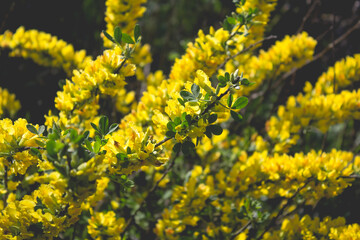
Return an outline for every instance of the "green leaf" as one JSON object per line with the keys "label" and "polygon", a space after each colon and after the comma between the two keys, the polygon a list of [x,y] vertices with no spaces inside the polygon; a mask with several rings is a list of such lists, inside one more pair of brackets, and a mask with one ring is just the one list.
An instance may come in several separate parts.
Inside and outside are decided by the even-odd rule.
{"label": "green leaf", "polygon": [[227,17],[227,19],[226,19],[230,24],[235,25],[236,23],[236,19],[232,17]]}
{"label": "green leaf", "polygon": [[195,98],[199,98],[198,97],[200,93],[200,87],[198,85],[194,83],[193,85],[192,83],[191,90],[192,92],[195,97]]}
{"label": "green leaf", "polygon": [[230,93],[228,97],[227,102],[228,107],[231,107],[233,100],[233,95]]}
{"label": "green leaf", "polygon": [[225,77],[220,75],[219,77],[218,75],[218,79],[220,83],[222,83],[226,84],[227,81]]}
{"label": "green leaf", "polygon": [[29,124],[27,124],[26,127],[31,133],[38,135],[38,131],[33,125]]}
{"label": "green leaf", "polygon": [[109,120],[106,116],[102,116],[99,121],[100,132],[104,135],[106,135],[108,131],[109,127]]}
{"label": "green leaf", "polygon": [[210,115],[208,119],[208,123],[210,124],[214,123],[217,119],[217,114],[214,114]]}
{"label": "green leaf", "polygon": [[117,153],[116,156],[117,159],[123,161],[127,158],[127,155],[124,153]]}
{"label": "green leaf", "polygon": [[87,149],[91,152],[93,152],[93,149],[91,144],[89,140],[87,139],[84,140],[84,141]]}
{"label": "green leaf", "polygon": [[221,135],[223,131],[222,127],[219,125],[209,125],[208,128],[212,133],[212,134],[217,135]]}
{"label": "green leaf", "polygon": [[139,24],[136,24],[134,30],[134,36],[136,43],[141,35],[141,30]]}
{"label": "green leaf", "polygon": [[129,44],[134,44],[135,43],[133,39],[132,40],[131,36],[125,33],[122,33],[122,41]]}
{"label": "green leaf", "polygon": [[113,123],[109,128],[109,130],[107,134],[110,134],[117,130],[119,126],[119,124],[115,123]]}
{"label": "green leaf", "polygon": [[176,133],[172,131],[168,131],[167,130],[166,135],[168,138],[172,138],[176,136],[175,135]]}
{"label": "green leaf", "polygon": [[175,131],[176,124],[173,122],[171,121],[167,123],[167,129],[170,131],[176,132]]}
{"label": "green leaf", "polygon": [[180,151],[181,149],[182,144],[180,143],[176,143],[173,147],[173,151],[176,153]]}
{"label": "green leaf", "polygon": [[95,141],[94,144],[93,152],[96,153],[98,153],[100,151],[101,145],[101,141]]}
{"label": "green leaf", "polygon": [[248,98],[243,96],[241,97],[239,97],[234,103],[232,107],[234,109],[241,109],[245,107],[248,103]]}
{"label": "green leaf", "polygon": [[97,128],[96,124],[92,123],[90,123],[93,128],[98,131],[99,131],[98,126]]}
{"label": "green leaf", "polygon": [[122,33],[120,27],[118,26],[116,26],[114,30],[114,37],[116,42],[120,44],[121,42],[122,37]]}
{"label": "green leaf", "polygon": [[180,117],[175,117],[174,122],[176,125],[176,126],[181,124],[181,122],[182,122]]}
{"label": "green leaf", "polygon": [[227,71],[225,74],[225,78],[227,82],[230,81],[230,75]]}
{"label": "green leaf", "polygon": [[209,130],[209,126],[206,127],[205,135],[210,139],[212,138],[212,133],[210,129]]}
{"label": "green leaf", "polygon": [[233,119],[239,122],[243,119],[241,114],[239,114],[233,111],[230,111],[230,113]]}
{"label": "green leaf", "polygon": [[183,106],[185,106],[185,103],[183,99],[179,98],[178,99],[179,103]]}
{"label": "green leaf", "polygon": [[196,97],[191,93],[187,91],[183,90],[180,92],[181,97],[185,100],[188,101],[196,100]]}
{"label": "green leaf", "polygon": [[130,147],[128,146],[126,150],[127,150],[127,154],[131,154],[132,152]]}
{"label": "green leaf", "polygon": [[41,125],[38,130],[38,134],[41,135],[43,133],[44,133],[45,130],[45,126],[43,125]]}
{"label": "green leaf", "polygon": [[195,144],[193,142],[189,141],[185,141],[182,145],[182,152],[186,155],[190,154],[194,149],[195,148]]}
{"label": "green leaf", "polygon": [[231,31],[232,30],[232,26],[227,20],[227,18],[224,22],[223,27],[224,30]]}
{"label": "green leaf", "polygon": [[49,140],[46,144],[46,149],[47,153],[51,156],[55,156],[57,153],[55,149],[56,145],[56,142],[53,140]]}
{"label": "green leaf", "polygon": [[116,43],[113,37],[108,33],[104,30],[102,32],[105,36],[107,38],[114,43]]}

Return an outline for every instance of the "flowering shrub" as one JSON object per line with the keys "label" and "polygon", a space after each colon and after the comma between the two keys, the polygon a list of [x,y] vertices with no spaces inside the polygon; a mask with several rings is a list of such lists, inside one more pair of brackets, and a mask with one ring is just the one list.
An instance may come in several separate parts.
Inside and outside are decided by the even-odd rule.
{"label": "flowering shrub", "polygon": [[[221,28],[210,27],[208,34],[199,29],[197,38],[188,44],[184,55],[176,59],[168,77],[160,69],[152,73],[145,69],[152,60],[149,44],[143,44],[140,27],[136,23],[146,10],[146,0],[107,0],[105,16],[106,28],[102,33],[105,50],[93,59],[83,50],[76,51],[72,45],[47,33],[20,27],[14,32],[7,30],[0,37],[0,48],[10,52],[8,56],[29,58],[39,65],[62,69],[69,77],[60,86],[54,101],[54,108],[49,110],[42,124],[32,124],[23,118],[15,118],[21,103],[7,90],[0,87],[0,239],[241,239],[360,239],[360,225],[355,222],[348,222],[345,215],[335,217],[321,216],[314,210],[321,201],[331,201],[355,184],[360,175],[360,160],[354,143],[351,150],[339,147],[330,149],[311,147],[306,142],[311,132],[325,141],[328,135],[335,134],[338,126],[354,125],[360,117],[360,94],[356,86],[360,76],[360,55],[356,54],[338,61],[313,84],[307,81],[302,92],[288,98],[285,105],[275,105],[275,99],[266,97],[282,85],[288,73],[302,67],[313,60],[317,41],[305,32],[285,37],[266,50],[259,48],[263,42],[275,38],[265,35],[265,28],[276,5],[276,1],[251,0],[234,1],[234,11],[225,18]],[[263,132],[252,125],[262,106],[271,104],[276,110],[263,126]],[[135,79],[141,82],[142,89],[130,89],[129,82]]]}

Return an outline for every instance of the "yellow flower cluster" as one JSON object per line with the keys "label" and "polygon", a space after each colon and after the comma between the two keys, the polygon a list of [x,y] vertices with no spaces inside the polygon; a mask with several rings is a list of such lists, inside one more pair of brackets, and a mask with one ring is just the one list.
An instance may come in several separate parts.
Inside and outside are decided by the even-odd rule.
{"label": "yellow flower cluster", "polygon": [[347,240],[360,239],[360,225],[358,224],[352,224],[342,227],[336,228],[332,228],[330,231],[329,237],[330,239],[343,240]]}
{"label": "yellow flower cluster", "polygon": [[122,233],[123,229],[125,226],[125,219],[123,218],[116,218],[116,214],[112,211],[108,211],[110,212],[94,212],[88,222],[88,232],[93,239],[98,240],[106,240],[104,239],[113,240],[121,240],[121,238],[120,234]]}
{"label": "yellow flower cluster", "polygon": [[[146,9],[143,5],[148,1],[146,0],[107,0],[105,3],[106,7],[105,18],[105,22],[107,23],[106,27],[106,31],[112,34],[116,26],[120,27],[122,32],[132,35],[133,31],[138,19],[142,17],[146,10]],[[109,48],[113,46],[112,42],[106,38],[104,38],[104,46]]]}
{"label": "yellow flower cluster", "polygon": [[334,124],[343,122],[350,119],[360,119],[359,109],[360,105],[360,92],[357,90],[349,91],[345,90],[338,93],[334,92],[333,81],[334,83],[334,69],[339,69],[343,72],[337,72],[335,77],[337,89],[345,87],[354,81],[358,81],[359,64],[360,54],[353,57],[349,57],[336,63],[334,67],[330,68],[327,72],[321,75],[314,88],[308,81],[304,89],[305,94],[299,94],[295,97],[291,96],[288,98],[286,106],[279,106],[277,116],[272,116],[267,125],[267,133],[275,144],[274,152],[287,152],[291,146],[296,144],[300,137],[299,135],[301,130],[309,126],[314,126],[324,133]]}
{"label": "yellow flower cluster", "polygon": [[[106,31],[111,34],[113,33],[116,26],[120,27],[121,31],[132,36],[135,25],[138,19],[142,17],[146,10],[147,9],[143,6],[148,0],[108,0],[104,3],[106,4],[105,22],[107,23],[106,27]],[[137,68],[136,74],[137,80],[145,80],[146,78],[144,74],[143,68],[148,64],[152,62],[152,59],[150,51],[150,46],[147,44],[137,46],[130,61],[131,63],[135,64]],[[114,45],[110,40],[103,36],[104,42],[104,46],[111,49]]]}
{"label": "yellow flower cluster", "polygon": [[10,174],[25,174],[28,167],[32,165],[37,163],[38,158],[29,153],[28,149],[23,148],[36,147],[37,145],[35,141],[38,137],[38,136],[32,133],[26,128],[27,122],[26,120],[20,118],[13,123],[10,119],[6,119],[0,120],[0,163],[4,166],[8,166]]}
{"label": "yellow flower cluster", "polygon": [[279,198],[291,199],[295,194],[302,197],[307,205],[314,205],[323,197],[330,198],[340,194],[342,190],[349,186],[352,180],[345,178],[359,168],[360,157],[356,157],[353,164],[353,153],[333,150],[330,154],[313,151],[307,154],[298,153],[294,156],[282,155],[268,156],[266,151],[261,153],[256,152],[248,158],[245,152],[241,153],[239,159],[228,172],[221,168],[217,173],[211,172],[209,167],[195,166],[188,181],[184,185],[175,187],[171,198],[172,204],[170,209],[165,209],[161,218],[158,222],[154,231],[161,239],[178,239],[186,233],[187,228],[196,227],[196,231],[190,233],[215,238],[222,236],[228,236],[240,226],[246,225],[247,220],[241,217],[241,210],[245,203],[246,196],[250,196],[256,199],[263,197],[270,199]]}
{"label": "yellow flower cluster", "polygon": [[[325,217],[322,221],[317,217],[312,220],[310,216],[306,215],[301,218],[297,214],[283,220],[281,226],[281,230],[272,231],[265,233],[263,239],[266,240],[296,239],[339,239],[334,232],[339,232],[344,233],[339,229],[343,229],[345,224],[345,220],[342,216],[335,219],[331,219],[330,217]],[[347,239],[351,239],[351,238],[344,238]],[[352,238],[355,239],[359,238]]]}
{"label": "yellow flower cluster", "polygon": [[41,185],[37,190],[33,191],[31,195],[26,195],[20,200],[16,200],[16,195],[11,193],[7,199],[7,206],[0,212],[0,236],[4,237],[3,239],[51,239],[56,236],[78,220],[77,218],[81,211],[78,205],[72,203],[67,195],[59,188],[49,185]]}
{"label": "yellow flower cluster", "polygon": [[[314,88],[312,88],[311,84],[307,81],[304,91],[306,94],[317,95],[336,93],[340,89],[344,88],[350,85],[355,82],[360,80],[360,54],[356,54],[353,56],[347,56],[346,58],[336,62],[334,66],[329,67],[328,71],[323,73],[318,79],[316,83]],[[335,87],[333,86],[335,81]]]}
{"label": "yellow flower cluster", "polygon": [[[260,50],[259,56],[253,56],[241,66],[239,66],[239,71],[243,73],[256,83],[255,85],[241,89],[240,92],[245,95],[259,87],[266,80],[271,80],[276,78],[295,67],[300,67],[312,58],[316,44],[316,41],[305,32],[294,36],[286,36],[282,41],[276,41],[276,43],[266,51]],[[227,71],[231,69],[228,67]]]}
{"label": "yellow flower cluster", "polygon": [[71,77],[73,69],[83,69],[91,59],[91,57],[86,56],[86,50],[75,51],[73,46],[58,38],[47,33],[34,30],[27,30],[26,32],[24,27],[19,27],[14,34],[13,32],[7,31],[2,35],[0,35],[0,48],[7,48],[11,49],[10,56],[16,57],[20,56],[24,58],[30,58],[39,65],[52,67],[63,68],[66,73]]}
{"label": "yellow flower cluster", "polygon": [[16,100],[15,94],[13,94],[9,93],[7,89],[4,89],[0,87],[0,119],[4,116],[14,117],[17,112],[21,107],[19,100]]}
{"label": "yellow flower cluster", "polygon": [[67,80],[65,85],[63,87],[63,91],[59,91],[55,100],[55,107],[59,110],[65,112],[71,112],[75,116],[80,116],[88,119],[97,115],[98,103],[99,94],[104,95],[115,96],[125,85],[125,77],[131,76],[135,74],[135,66],[131,64],[127,64],[125,60],[121,55],[122,51],[118,46],[113,49],[104,51],[103,55],[99,56],[96,60],[88,63],[84,70],[74,71],[74,75],[71,80]]}

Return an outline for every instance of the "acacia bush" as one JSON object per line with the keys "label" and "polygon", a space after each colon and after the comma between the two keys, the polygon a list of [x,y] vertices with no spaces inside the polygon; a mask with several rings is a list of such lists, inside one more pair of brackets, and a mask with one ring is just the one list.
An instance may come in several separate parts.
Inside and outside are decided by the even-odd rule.
{"label": "acacia bush", "polygon": [[[335,26],[318,35],[316,40],[303,30],[315,10],[321,11],[321,1],[314,1],[308,6],[296,33],[282,37],[271,34],[275,19],[280,13],[276,1],[254,0],[233,1],[232,9],[218,26],[199,31],[195,39],[187,43],[182,57],[179,48],[154,60],[156,65],[168,65],[164,58],[175,59],[169,74],[166,69],[152,71],[150,65],[153,60],[150,44],[144,42],[147,31],[136,24],[146,12],[146,6],[153,7],[160,1],[135,0],[105,0],[105,27],[100,36],[103,43],[99,56],[94,57],[49,33],[20,26],[14,31],[7,30],[0,35],[1,53],[30,60],[44,68],[61,69],[67,80],[57,79],[58,89],[52,109],[47,109],[43,123],[31,123],[31,114],[24,118],[16,118],[21,105],[13,93],[0,87],[0,239],[360,239],[359,210],[354,201],[359,199],[358,183],[360,169],[359,144],[360,93],[357,88],[360,77],[360,55],[352,52],[343,58],[335,59],[336,48],[344,42],[353,47],[349,37],[360,25],[355,13],[340,25],[341,35],[328,43],[325,37]],[[310,79],[297,79],[303,69],[331,53],[335,63],[319,75],[307,75]],[[221,15],[221,6],[230,7],[220,1],[204,1],[200,4],[215,3],[217,14]],[[184,29],[200,18],[190,16]],[[157,45],[171,38],[159,36]],[[188,16],[181,11],[174,11],[175,15]],[[283,9],[289,3],[279,2]],[[1,79],[4,84],[11,79]]]}

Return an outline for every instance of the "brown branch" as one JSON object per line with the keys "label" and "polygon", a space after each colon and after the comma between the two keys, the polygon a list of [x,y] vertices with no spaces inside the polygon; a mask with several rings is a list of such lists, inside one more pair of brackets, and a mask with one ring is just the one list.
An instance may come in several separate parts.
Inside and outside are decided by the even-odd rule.
{"label": "brown branch", "polygon": [[282,216],[285,209],[291,205],[294,199],[300,191],[306,187],[309,182],[310,182],[311,178],[309,178],[304,184],[303,186],[298,188],[296,192],[294,193],[292,197],[289,198],[284,206],[283,206],[275,217],[271,219],[270,223],[266,226],[264,230],[261,234],[257,239],[258,240],[260,240],[266,232],[272,228],[276,223],[278,219]]}
{"label": "brown branch", "polygon": [[244,226],[237,231],[232,234],[231,235],[231,239],[235,239],[237,235],[238,235],[244,231],[250,226],[251,222],[252,221],[248,221]]}
{"label": "brown branch", "polygon": [[[287,78],[297,71],[301,68],[319,59],[325,55],[328,51],[332,49],[338,44],[347,38],[353,31],[357,30],[360,26],[360,20],[346,32],[334,41],[326,46],[321,52],[316,55],[310,60],[308,60],[305,64],[300,67],[294,68],[288,72],[283,75],[280,79],[281,80],[283,80]],[[276,87],[278,86],[273,86]]]}
{"label": "brown branch", "polygon": [[122,234],[124,236],[127,230],[133,222],[136,215],[146,204],[150,195],[157,189],[160,183],[166,176],[173,167],[175,162],[175,159],[179,156],[179,152],[176,153],[176,154],[171,160],[168,167],[165,171],[161,177],[150,190],[147,195],[136,210],[130,217],[127,222]]}
{"label": "brown branch", "polygon": [[217,72],[224,67],[227,62],[232,59],[233,59],[238,56],[248,51],[255,46],[263,42],[268,40],[275,39],[278,37],[274,35],[271,35],[254,43],[250,45],[244,49],[234,55],[230,56],[229,56],[225,59],[223,63],[220,64],[217,68],[215,72]]}
{"label": "brown branch", "polygon": [[300,33],[303,29],[306,22],[310,16],[311,14],[315,9],[316,5],[320,4],[320,0],[315,0],[310,7],[307,12],[305,16],[303,17],[302,22],[296,33],[296,34]]}

